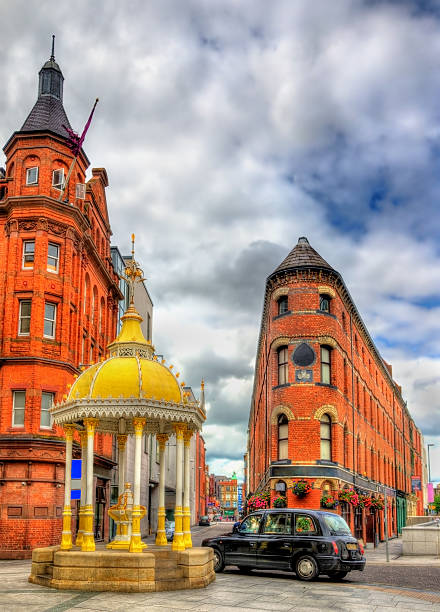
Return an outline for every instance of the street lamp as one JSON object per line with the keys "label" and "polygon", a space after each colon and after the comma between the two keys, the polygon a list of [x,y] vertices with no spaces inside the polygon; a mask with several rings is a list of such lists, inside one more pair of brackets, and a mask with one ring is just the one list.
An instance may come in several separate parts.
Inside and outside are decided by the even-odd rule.
{"label": "street lamp", "polygon": [[431,476],[430,459],[430,447],[436,446],[432,443],[428,443],[430,444],[427,444],[428,454],[428,482],[431,483]]}

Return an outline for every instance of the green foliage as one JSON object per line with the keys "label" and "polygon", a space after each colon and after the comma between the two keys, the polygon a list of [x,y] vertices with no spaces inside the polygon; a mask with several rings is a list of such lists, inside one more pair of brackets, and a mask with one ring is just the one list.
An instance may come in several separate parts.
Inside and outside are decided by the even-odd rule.
{"label": "green foliage", "polygon": [[438,514],[440,514],[440,494],[438,494],[434,496],[434,504],[435,512]]}

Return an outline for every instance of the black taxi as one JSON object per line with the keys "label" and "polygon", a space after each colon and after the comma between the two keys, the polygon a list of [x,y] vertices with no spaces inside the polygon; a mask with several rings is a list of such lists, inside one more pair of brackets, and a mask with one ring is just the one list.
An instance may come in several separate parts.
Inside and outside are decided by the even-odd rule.
{"label": "black taxi", "polygon": [[261,510],[250,514],[240,523],[235,525],[232,532],[223,536],[205,539],[201,545],[212,547],[214,551],[214,570],[220,573],[226,565],[236,565],[243,572],[251,569],[270,570],[276,569],[293,571],[299,579],[308,581],[314,579],[320,574],[325,574],[334,579],[343,579],[349,571],[365,569],[365,560],[363,548],[352,535],[349,527],[342,517],[331,512],[284,508]]}

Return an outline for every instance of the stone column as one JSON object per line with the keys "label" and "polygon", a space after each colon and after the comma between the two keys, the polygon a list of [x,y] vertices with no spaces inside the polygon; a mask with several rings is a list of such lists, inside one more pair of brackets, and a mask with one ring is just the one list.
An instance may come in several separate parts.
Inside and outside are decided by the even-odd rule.
{"label": "stone column", "polygon": [[187,430],[184,435],[184,482],[183,505],[183,528],[185,548],[192,548],[192,542],[190,529],[191,523],[190,496],[190,444],[193,433],[191,430]]}
{"label": "stone column", "polygon": [[158,517],[157,534],[155,543],[159,546],[167,546],[167,541],[165,527],[165,488],[166,466],[166,443],[168,439],[168,434],[157,434],[156,438],[159,445],[159,459],[160,463],[159,486],[159,498]]}
{"label": "stone column", "polygon": [[118,434],[117,438],[119,455],[118,458],[118,497],[124,493],[125,485],[126,463],[126,449],[127,435],[123,434]]}
{"label": "stone column", "polygon": [[172,550],[180,551],[185,549],[183,533],[182,491],[183,461],[183,439],[186,428],[185,424],[176,423],[174,427],[176,434],[176,490],[175,513],[175,530],[172,545]]}
{"label": "stone column", "polygon": [[87,418],[83,420],[87,433],[87,473],[86,496],[86,503],[83,514],[84,520],[83,526],[82,549],[83,552],[91,552],[95,550],[95,545],[93,529],[94,518],[93,501],[93,469],[94,447],[94,435],[95,429],[98,423],[98,419],[92,418]]}
{"label": "stone column", "polygon": [[[118,444],[118,453],[119,451],[118,460],[118,497],[124,494],[125,486],[126,464],[126,449],[127,435],[123,434],[118,434],[117,438]],[[119,521],[116,528],[116,535],[115,539],[123,535],[128,536],[128,527],[126,524],[122,525]]]}
{"label": "stone column", "polygon": [[80,431],[81,457],[81,491],[79,515],[79,523],[76,541],[76,546],[81,546],[83,537],[84,525],[84,510],[86,502],[87,462],[87,431]]}
{"label": "stone column", "polygon": [[64,426],[66,441],[65,475],[65,489],[63,515],[63,526],[61,544],[61,550],[70,550],[72,546],[71,519],[72,514],[71,509],[71,480],[72,458],[72,453],[73,435],[75,428],[73,424],[69,424]]}
{"label": "stone column", "polygon": [[140,522],[143,515],[141,511],[140,500],[141,459],[142,447],[143,430],[146,420],[143,418],[133,418],[133,425],[135,432],[135,454],[134,477],[134,489],[133,491],[134,501],[132,517],[132,530],[129,549],[129,552],[141,552],[147,545],[141,541],[141,531]]}

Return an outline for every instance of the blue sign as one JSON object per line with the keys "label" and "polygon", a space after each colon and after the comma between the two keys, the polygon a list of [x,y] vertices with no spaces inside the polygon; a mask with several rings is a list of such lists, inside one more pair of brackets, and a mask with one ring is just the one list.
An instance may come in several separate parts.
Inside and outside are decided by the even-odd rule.
{"label": "blue sign", "polygon": [[80,459],[74,459],[72,460],[72,464],[71,479],[73,480],[77,479],[81,479],[81,468],[82,460]]}
{"label": "blue sign", "polygon": [[71,490],[71,499],[74,500],[79,500],[81,497],[81,490],[79,489],[75,489]]}

